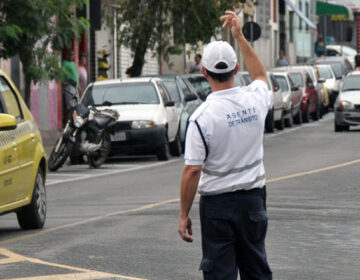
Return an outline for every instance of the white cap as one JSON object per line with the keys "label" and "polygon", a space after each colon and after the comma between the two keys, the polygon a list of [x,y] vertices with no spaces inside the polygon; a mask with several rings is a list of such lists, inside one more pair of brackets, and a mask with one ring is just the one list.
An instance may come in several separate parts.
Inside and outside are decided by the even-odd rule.
{"label": "white cap", "polygon": [[235,69],[237,62],[237,58],[234,50],[228,42],[224,41],[213,41],[206,46],[203,54],[201,62],[203,67],[208,70],[214,73],[226,73],[231,71]]}

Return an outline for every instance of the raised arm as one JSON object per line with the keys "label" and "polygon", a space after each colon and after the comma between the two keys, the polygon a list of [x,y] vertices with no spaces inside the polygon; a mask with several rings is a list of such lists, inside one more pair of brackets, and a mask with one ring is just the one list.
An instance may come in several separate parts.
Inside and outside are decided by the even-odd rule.
{"label": "raised arm", "polygon": [[219,19],[224,20],[223,29],[230,27],[232,33],[234,37],[237,41],[245,63],[247,69],[253,81],[254,80],[262,80],[266,83],[268,83],[265,68],[263,64],[260,59],[251,46],[247,41],[243,35],[242,30],[242,25],[241,21],[237,15],[237,14],[231,11],[226,11],[224,15]]}

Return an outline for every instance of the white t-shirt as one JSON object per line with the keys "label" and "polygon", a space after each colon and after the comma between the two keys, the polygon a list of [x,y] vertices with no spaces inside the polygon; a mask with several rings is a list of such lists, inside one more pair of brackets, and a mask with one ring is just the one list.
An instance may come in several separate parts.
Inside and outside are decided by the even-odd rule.
{"label": "white t-shirt", "polygon": [[186,136],[185,165],[202,165],[202,171],[199,183],[198,190],[201,195],[212,195],[244,189],[256,188],[265,185],[265,172],[263,162],[263,136],[265,119],[270,107],[271,99],[267,84],[260,80],[256,80],[246,87],[236,87],[211,93],[206,100],[191,116]]}

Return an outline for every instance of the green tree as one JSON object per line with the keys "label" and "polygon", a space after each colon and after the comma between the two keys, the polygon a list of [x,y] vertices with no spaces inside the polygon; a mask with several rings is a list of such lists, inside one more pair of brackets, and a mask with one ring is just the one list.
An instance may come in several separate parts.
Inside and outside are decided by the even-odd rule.
{"label": "green tree", "polygon": [[184,44],[188,43],[196,47],[199,42],[207,43],[217,33],[216,31],[220,26],[220,22],[219,18],[226,9],[232,9],[234,3],[240,1],[232,0],[123,0],[117,5],[118,13],[118,26],[120,26],[119,37],[119,43],[129,47],[134,54],[134,58],[129,74],[132,76],[140,76],[145,62],[144,58],[147,50],[150,49],[155,50],[168,61],[169,55],[181,53]]}
{"label": "green tree", "polygon": [[38,82],[50,79],[61,79],[63,73],[60,65],[58,52],[65,47],[70,47],[72,39],[80,37],[81,33],[87,30],[89,25],[88,21],[83,18],[77,18],[72,14],[76,7],[81,8],[89,1],[86,0],[1,0],[0,5],[0,57],[5,59],[18,55],[22,64],[25,80],[25,101],[28,106],[30,105],[30,91],[31,81]]}

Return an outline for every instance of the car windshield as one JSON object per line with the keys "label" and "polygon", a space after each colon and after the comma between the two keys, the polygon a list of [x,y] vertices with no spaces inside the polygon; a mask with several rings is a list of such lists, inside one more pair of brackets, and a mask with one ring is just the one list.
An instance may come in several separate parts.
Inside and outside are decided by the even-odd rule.
{"label": "car windshield", "polygon": [[342,52],[344,55],[349,56],[354,56],[358,53],[357,52],[356,50],[346,46],[328,46],[329,49],[335,49],[340,53]]}
{"label": "car windshield", "polygon": [[290,75],[293,81],[296,85],[301,87],[302,85],[303,87],[303,78],[301,74],[299,73],[292,73],[288,74]]}
{"label": "car windshield", "polygon": [[326,67],[317,67],[317,68],[319,71],[320,77],[325,79],[329,79],[333,78],[330,70]]}
{"label": "car windshield", "polygon": [[360,75],[354,75],[346,78],[343,85],[343,91],[360,90]]}
{"label": "car windshield", "polygon": [[118,104],[159,104],[159,99],[154,86],[152,83],[122,83],[124,84],[94,86],[90,87],[88,91],[86,92],[82,102],[85,106],[94,105],[105,105],[105,103]]}
{"label": "car windshield", "polygon": [[275,77],[279,84],[281,90],[284,91],[289,91],[289,89],[287,81],[285,77],[283,76],[275,76]]}
{"label": "car windshield", "polygon": [[167,89],[171,96],[172,100],[176,103],[180,101],[180,97],[178,92],[178,88],[177,88],[175,80],[163,80],[164,83]]}

